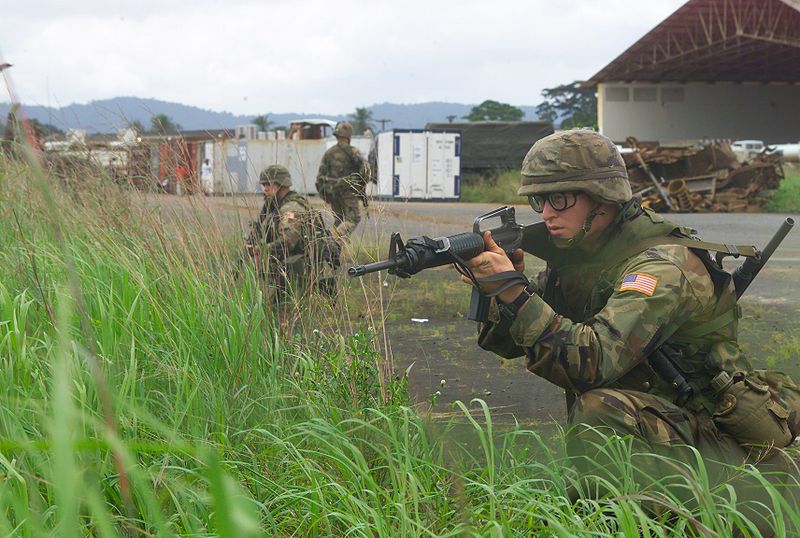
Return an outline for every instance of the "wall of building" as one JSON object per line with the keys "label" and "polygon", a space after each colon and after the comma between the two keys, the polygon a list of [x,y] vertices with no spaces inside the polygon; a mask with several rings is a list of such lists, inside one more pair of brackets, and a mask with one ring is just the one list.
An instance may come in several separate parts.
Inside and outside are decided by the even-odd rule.
{"label": "wall of building", "polygon": [[729,83],[672,83],[644,84],[600,83],[598,87],[598,122],[601,132],[618,142],[624,141],[626,137],[633,136],[642,141],[661,141],[708,138],[745,139],[756,139],[771,143],[795,142],[800,140],[800,85]]}

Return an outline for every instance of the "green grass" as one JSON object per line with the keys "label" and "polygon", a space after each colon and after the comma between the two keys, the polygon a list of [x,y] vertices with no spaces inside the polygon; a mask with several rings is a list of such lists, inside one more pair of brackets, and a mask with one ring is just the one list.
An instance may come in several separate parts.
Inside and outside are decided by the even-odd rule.
{"label": "green grass", "polygon": [[785,179],[781,181],[779,188],[768,202],[765,208],[768,212],[787,213],[796,213],[800,212],[800,168],[794,166],[784,165]]}
{"label": "green grass", "polygon": [[461,201],[466,202],[498,203],[509,204],[515,204],[524,203],[525,199],[516,194],[520,184],[520,176],[519,171],[513,170],[499,171],[495,181],[479,180],[470,183],[465,182],[462,186]]}
{"label": "green grass", "polygon": [[[477,401],[459,406],[457,420],[470,428],[456,443],[448,433],[455,424],[432,424],[411,405],[404,376],[394,373],[381,348],[379,317],[358,323],[344,307],[315,301],[312,311],[276,310],[264,285],[248,271],[237,280],[230,273],[241,233],[226,235],[199,213],[176,218],[138,208],[124,191],[104,187],[100,177],[92,189],[63,189],[55,178],[44,178],[22,164],[0,159],[0,379],[0,534],[7,536],[618,536],[686,536],[705,528],[719,536],[729,536],[734,525],[752,530],[725,487],[705,488],[702,467],[679,466],[690,499],[682,501],[655,488],[641,490],[632,479],[630,444],[624,439],[607,439],[620,470],[604,500],[569,503],[567,488],[586,484],[565,459],[563,434],[554,440],[523,428],[498,433],[485,403]],[[644,501],[670,508],[660,517],[647,516]],[[774,497],[774,511],[781,507],[780,492],[765,484]],[[787,507],[790,523],[798,529],[798,512]]]}

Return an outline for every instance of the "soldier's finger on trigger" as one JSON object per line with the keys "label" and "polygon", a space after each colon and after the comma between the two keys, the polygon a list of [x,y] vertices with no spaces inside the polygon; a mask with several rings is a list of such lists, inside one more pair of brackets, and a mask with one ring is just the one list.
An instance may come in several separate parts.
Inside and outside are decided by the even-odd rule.
{"label": "soldier's finger on trigger", "polygon": [[487,251],[495,252],[502,251],[502,250],[494,240],[491,231],[485,231],[483,235],[485,244],[485,247]]}

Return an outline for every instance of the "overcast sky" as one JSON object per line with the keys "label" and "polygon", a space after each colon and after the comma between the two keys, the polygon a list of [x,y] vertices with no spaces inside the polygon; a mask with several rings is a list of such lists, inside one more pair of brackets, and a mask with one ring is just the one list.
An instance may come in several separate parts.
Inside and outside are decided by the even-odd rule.
{"label": "overcast sky", "polygon": [[[115,1],[111,0],[41,1],[0,0],[2,23],[0,50],[12,67],[13,81],[23,103],[56,106],[118,96],[149,97],[241,114],[300,112],[350,113],[355,107],[383,102],[406,103],[433,101],[475,103],[491,98],[519,105],[537,105],[543,88],[590,77],[685,2],[681,0],[448,0],[395,0],[195,1],[159,0]],[[0,101],[7,101],[3,88]]]}

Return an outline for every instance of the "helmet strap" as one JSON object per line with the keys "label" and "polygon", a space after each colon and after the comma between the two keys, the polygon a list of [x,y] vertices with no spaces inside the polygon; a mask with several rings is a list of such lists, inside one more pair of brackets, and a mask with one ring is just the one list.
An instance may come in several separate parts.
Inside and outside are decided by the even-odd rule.
{"label": "helmet strap", "polygon": [[567,248],[571,248],[580,243],[591,230],[594,219],[598,216],[606,214],[599,203],[593,199],[594,206],[587,216],[579,232],[573,237],[567,240],[566,243]]}

